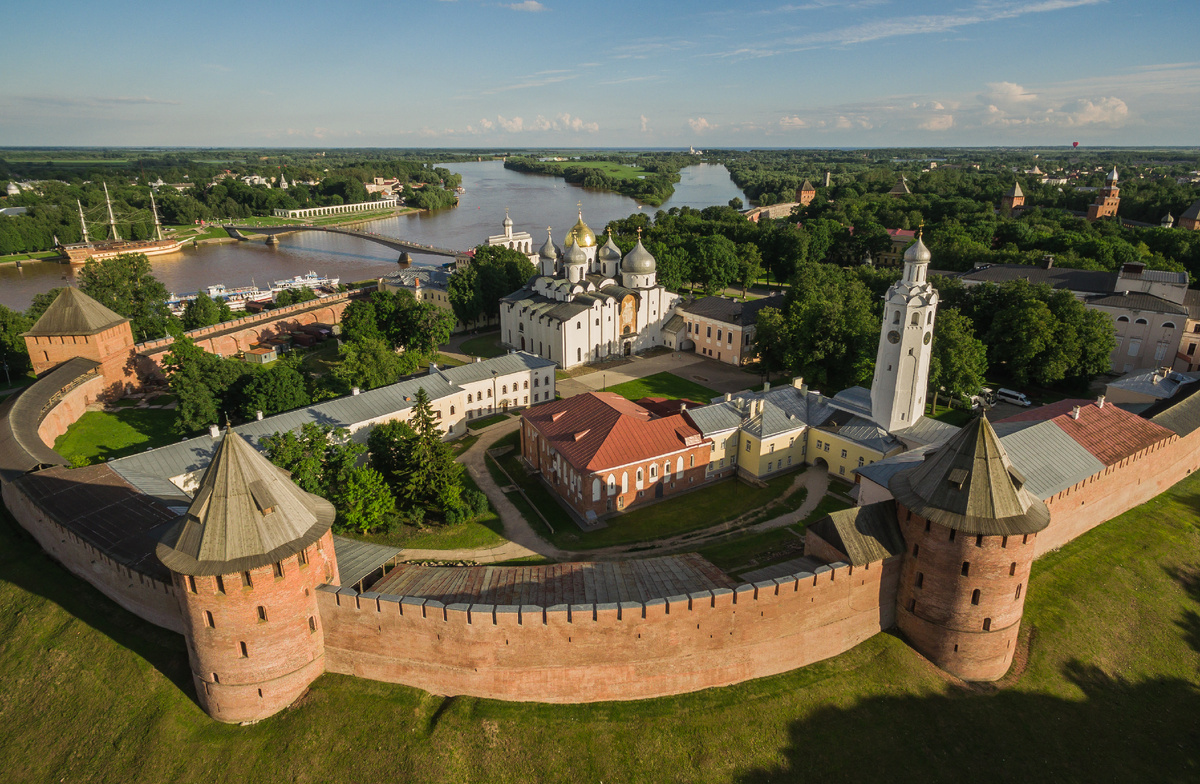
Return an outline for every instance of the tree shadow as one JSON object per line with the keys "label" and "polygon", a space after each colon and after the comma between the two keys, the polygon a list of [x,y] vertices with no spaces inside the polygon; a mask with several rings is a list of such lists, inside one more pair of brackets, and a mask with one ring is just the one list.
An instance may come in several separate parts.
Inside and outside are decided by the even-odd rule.
{"label": "tree shadow", "polygon": [[[1183,587],[1192,601],[1200,605],[1200,567],[1194,566],[1187,567],[1164,567],[1164,572]],[[1195,651],[1200,652],[1200,613],[1192,609],[1184,610],[1183,617],[1174,623],[1183,631],[1185,641]]]}
{"label": "tree shadow", "polygon": [[744,771],[733,780],[740,783],[835,781],[871,774],[893,781],[1056,781],[1133,781],[1192,782],[1200,780],[1200,693],[1195,683],[1168,677],[1133,683],[1077,660],[1064,665],[1064,678],[1082,693],[1083,699],[1010,689],[994,693],[958,688],[933,696],[910,695],[873,697],[850,707],[824,707],[791,725],[781,765]]}

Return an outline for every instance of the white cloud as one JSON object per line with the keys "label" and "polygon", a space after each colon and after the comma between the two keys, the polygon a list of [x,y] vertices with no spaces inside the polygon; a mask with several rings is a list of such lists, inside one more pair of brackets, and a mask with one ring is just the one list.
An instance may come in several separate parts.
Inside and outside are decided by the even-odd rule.
{"label": "white cloud", "polygon": [[940,114],[938,115],[933,115],[919,125],[921,129],[933,131],[944,131],[949,129],[954,126],[954,119],[953,115],[947,114]]}
{"label": "white cloud", "polygon": [[515,11],[532,12],[541,12],[547,10],[545,6],[536,0],[525,0],[522,2],[507,4],[501,4],[505,7]]}
{"label": "white cloud", "polygon": [[643,132],[649,132],[649,120],[644,114],[640,116],[640,130]]}
{"label": "white cloud", "polygon": [[786,129],[800,129],[809,127],[809,122],[797,116],[796,115],[782,117],[779,121],[779,125]]}
{"label": "white cloud", "polygon": [[516,133],[524,130],[524,123],[522,117],[517,117],[510,119],[506,118],[502,115],[498,115],[498,122],[502,129],[511,133]]}
{"label": "white cloud", "polygon": [[1066,124],[1074,126],[1085,125],[1120,125],[1128,119],[1129,113],[1127,104],[1121,99],[1114,97],[1103,97],[1094,101],[1086,99],[1078,100],[1064,107],[1060,116],[1066,116]]}
{"label": "white cloud", "polygon": [[719,127],[715,124],[711,123],[704,117],[700,117],[698,118],[689,118],[688,123],[694,133],[701,133],[709,130],[713,130]]}

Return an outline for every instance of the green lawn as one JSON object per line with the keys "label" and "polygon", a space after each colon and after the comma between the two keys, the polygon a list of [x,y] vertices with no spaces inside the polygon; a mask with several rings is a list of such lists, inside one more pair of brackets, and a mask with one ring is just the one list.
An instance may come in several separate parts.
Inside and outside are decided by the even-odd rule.
{"label": "green lawn", "polygon": [[468,339],[462,343],[458,353],[486,358],[491,358],[505,355],[508,349],[502,344],[499,331]]}
{"label": "green lawn", "polygon": [[179,440],[180,436],[174,430],[175,412],[170,410],[125,408],[114,412],[87,411],[55,441],[54,449],[71,463],[80,465],[101,462],[109,458],[122,457]]}
{"label": "green lawn", "polygon": [[312,781],[615,782],[842,782],[876,770],[898,784],[971,781],[1191,782],[1200,777],[1200,528],[1197,524],[1200,476],[1194,475],[1163,496],[1037,561],[1030,585],[1024,627],[1035,631],[1026,669],[998,684],[969,687],[948,681],[893,633],[879,634],[844,654],[789,673],[689,695],[621,703],[556,705],[436,696],[408,687],[326,674],[295,707],[250,727],[213,723],[196,707],[183,638],[139,621],[52,561],[6,518],[0,521],[0,668],[7,674],[0,695],[0,753],[9,781],[207,782],[228,774],[233,759],[243,782]]}
{"label": "green lawn", "polygon": [[322,376],[332,371],[335,366],[339,364],[339,348],[337,339],[329,339],[308,350],[302,358],[300,367],[302,371]]}
{"label": "green lawn", "polygon": [[[851,505],[834,496],[825,496],[805,519],[785,528],[752,533],[747,535],[734,535],[721,541],[698,550],[701,555],[722,569],[734,573],[744,570],[737,567],[758,568],[794,558],[800,554],[796,546],[803,541],[803,535],[807,526],[835,511],[846,508]],[[771,518],[799,508],[802,502],[795,501],[797,497],[804,499],[805,493],[797,493],[771,512]]]}
{"label": "green lawn", "polygon": [[0,256],[0,263],[5,263],[19,261],[52,259],[59,258],[62,254],[55,250],[37,252],[12,254]]}
{"label": "green lawn", "polygon": [[468,428],[471,430],[480,430],[510,418],[507,414],[502,413],[478,419],[468,420]]}
{"label": "green lawn", "polygon": [[561,169],[565,167],[598,169],[617,180],[636,180],[648,174],[642,167],[630,166],[608,161],[564,161],[562,162],[545,162]]}
{"label": "green lawn", "polygon": [[669,372],[662,372],[653,375],[608,387],[607,391],[615,393],[631,400],[635,400],[645,397],[664,397],[672,399],[687,399],[706,404],[711,398],[718,396],[715,391]]}

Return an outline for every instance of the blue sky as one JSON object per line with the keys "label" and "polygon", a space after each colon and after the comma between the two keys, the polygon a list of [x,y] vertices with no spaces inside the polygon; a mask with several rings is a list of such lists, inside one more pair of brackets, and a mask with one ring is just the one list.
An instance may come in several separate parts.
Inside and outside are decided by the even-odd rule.
{"label": "blue sky", "polygon": [[1194,41],[1200,10],[1195,2],[1108,0],[798,0],[794,2],[741,2],[396,0],[327,2],[91,2],[41,0],[5,6],[5,77],[0,82],[0,145],[480,146],[805,146],[1115,144],[1197,145],[1200,134],[1200,49]]}

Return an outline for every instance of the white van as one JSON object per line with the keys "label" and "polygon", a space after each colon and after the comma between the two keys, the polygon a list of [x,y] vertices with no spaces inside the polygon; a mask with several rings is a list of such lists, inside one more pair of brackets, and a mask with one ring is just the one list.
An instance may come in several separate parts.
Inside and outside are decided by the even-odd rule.
{"label": "white van", "polygon": [[1032,405],[1031,401],[1022,393],[1006,388],[1000,388],[996,394],[997,400],[1020,406],[1027,407]]}

